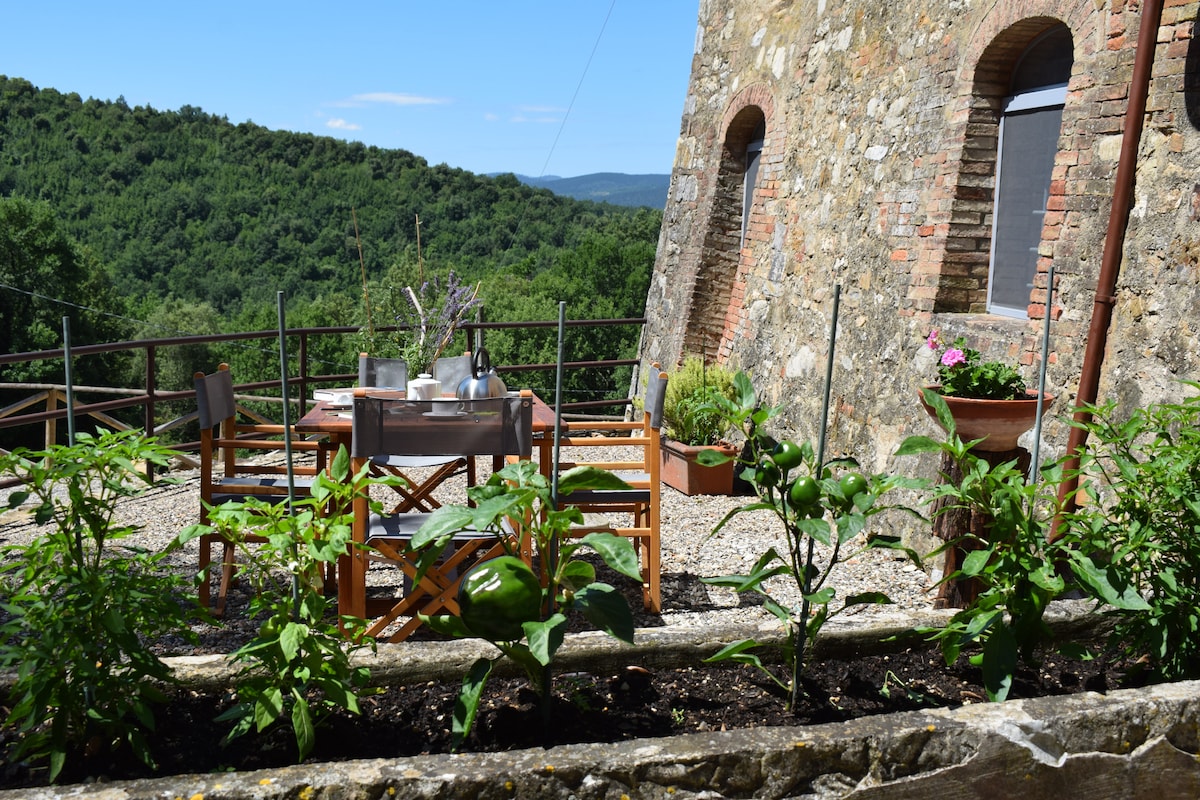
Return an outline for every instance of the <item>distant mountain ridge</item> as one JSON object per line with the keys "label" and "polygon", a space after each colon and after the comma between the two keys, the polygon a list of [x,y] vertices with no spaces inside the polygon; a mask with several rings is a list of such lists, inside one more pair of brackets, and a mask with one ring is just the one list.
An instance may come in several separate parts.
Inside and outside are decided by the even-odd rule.
{"label": "distant mountain ridge", "polygon": [[538,188],[545,188],[555,193],[576,199],[610,203],[614,205],[655,208],[661,210],[665,208],[670,179],[670,174],[630,174],[605,172],[566,178],[555,176],[531,177],[519,174],[515,176],[521,183]]}

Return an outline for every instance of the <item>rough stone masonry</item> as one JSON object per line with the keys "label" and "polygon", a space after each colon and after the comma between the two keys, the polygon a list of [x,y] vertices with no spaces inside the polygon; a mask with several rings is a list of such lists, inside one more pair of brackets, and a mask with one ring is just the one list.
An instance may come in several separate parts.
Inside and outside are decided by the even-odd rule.
{"label": "rough stone masonry", "polygon": [[[816,439],[835,284],[842,288],[832,390],[830,453],[853,453],[868,469],[896,469],[891,454],[907,434],[935,430],[915,400],[918,388],[936,378],[933,354],[922,345],[931,327],[964,337],[986,357],[1016,361],[1031,385],[1037,381],[1044,316],[1051,313],[1047,389],[1058,398],[1046,420],[1043,454],[1063,452],[1069,415],[1078,386],[1111,207],[1143,4],[1132,0],[897,0],[701,0],[692,68],[647,311],[642,358],[669,366],[693,352],[746,369],[767,401],[787,403],[781,422],[795,436]],[[1199,4],[1194,0],[1165,0],[1157,36],[1129,216],[1098,398],[1139,405],[1183,395],[1180,379],[1200,377],[1197,337],[1200,258],[1200,50],[1195,35]],[[1000,314],[990,308],[997,212],[997,163],[1020,166],[1023,152],[998,160],[1008,104],[1040,56],[1038,46],[1053,37],[1068,80],[1058,90],[1062,124],[1050,133],[1047,184],[1038,192],[1027,301]],[[1054,264],[1055,292],[1047,302],[1046,277]]]}

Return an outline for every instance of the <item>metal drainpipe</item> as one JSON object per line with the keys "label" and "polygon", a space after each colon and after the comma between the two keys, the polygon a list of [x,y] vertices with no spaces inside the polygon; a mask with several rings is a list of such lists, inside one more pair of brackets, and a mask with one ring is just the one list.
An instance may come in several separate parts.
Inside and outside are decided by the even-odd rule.
{"label": "metal drainpipe", "polygon": [[[1095,292],[1094,306],[1075,403],[1077,407],[1095,403],[1108,332],[1116,299],[1114,295],[1118,278],[1134,188],[1137,157],[1141,137],[1158,32],[1162,13],[1162,0],[1144,0],[1120,153],[1102,261]],[[1068,478],[1060,485],[1058,499],[1065,514],[1075,510],[1079,476],[1073,474],[1078,468],[1087,437],[1086,429],[1071,427],[1066,451],[1071,454],[1065,466]],[[1051,540],[1059,538],[1060,516],[1055,518],[1049,536]],[[1075,411],[1075,422],[1089,422],[1092,415],[1084,411]]]}

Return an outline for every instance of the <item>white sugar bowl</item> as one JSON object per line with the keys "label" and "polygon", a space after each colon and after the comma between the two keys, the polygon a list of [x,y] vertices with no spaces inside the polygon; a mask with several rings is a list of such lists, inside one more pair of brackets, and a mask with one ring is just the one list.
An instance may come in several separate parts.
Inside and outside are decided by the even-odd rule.
{"label": "white sugar bowl", "polygon": [[417,379],[408,381],[406,388],[406,399],[412,401],[430,401],[441,397],[441,382],[435,379],[429,373],[420,373]]}

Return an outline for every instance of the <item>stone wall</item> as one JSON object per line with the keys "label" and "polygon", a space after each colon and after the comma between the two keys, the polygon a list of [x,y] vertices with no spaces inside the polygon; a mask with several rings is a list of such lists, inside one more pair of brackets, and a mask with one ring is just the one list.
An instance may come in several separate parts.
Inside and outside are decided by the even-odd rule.
{"label": "stone wall", "polygon": [[[936,3],[865,0],[701,0],[694,60],[647,311],[642,357],[670,366],[694,351],[746,370],[768,400],[788,404],[780,423],[796,437],[816,438],[835,284],[842,286],[828,452],[854,454],[870,470],[896,469],[891,454],[907,434],[936,430],[915,401],[917,388],[935,378],[935,363],[923,340],[931,327],[966,339],[986,357],[1018,360],[1030,384],[1037,382],[1049,265],[1055,269],[1047,390],[1060,397],[1050,414],[1066,414],[1077,390],[1104,244],[1142,9],[1139,3],[1116,0],[946,0]],[[1100,398],[1140,404],[1182,395],[1178,379],[1200,377],[1197,302],[1200,298],[1200,53],[1193,37],[1200,6],[1195,0],[1166,0],[1152,74],[1133,203],[1100,386]],[[1027,319],[986,314],[984,306],[999,105],[1017,57],[1039,33],[1060,22],[1072,33],[1074,59],[1040,244],[1037,282],[1030,294]],[[740,179],[749,127],[765,126],[764,148],[746,235],[741,237]],[[1051,419],[1044,429],[1043,454],[1056,455],[1066,443],[1067,426]]]}

